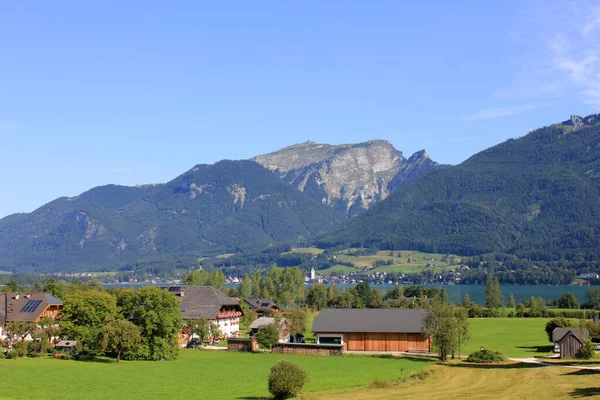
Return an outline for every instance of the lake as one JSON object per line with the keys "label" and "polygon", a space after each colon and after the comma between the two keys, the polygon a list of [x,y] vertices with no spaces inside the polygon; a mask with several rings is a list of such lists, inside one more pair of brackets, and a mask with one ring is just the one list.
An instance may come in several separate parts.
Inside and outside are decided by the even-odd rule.
{"label": "lake", "polygon": [[[558,285],[501,285],[500,287],[506,302],[511,292],[517,304],[524,300],[528,300],[531,296],[544,298],[544,300],[553,300],[558,298],[567,292],[572,292],[582,304],[586,302],[585,294],[592,286]],[[455,303],[462,303],[463,295],[467,293],[472,301],[481,305],[485,305],[484,285],[425,285],[425,287],[431,287],[442,288],[446,290],[449,300]],[[371,287],[376,289],[384,293],[394,288],[396,285],[372,285]],[[107,284],[106,287],[112,286],[135,287],[145,286],[151,284]],[[357,285],[345,284],[337,284],[338,288],[342,291],[348,287]],[[237,286],[236,284],[227,284],[226,286],[232,287]],[[160,284],[159,286],[170,286],[172,285]]]}

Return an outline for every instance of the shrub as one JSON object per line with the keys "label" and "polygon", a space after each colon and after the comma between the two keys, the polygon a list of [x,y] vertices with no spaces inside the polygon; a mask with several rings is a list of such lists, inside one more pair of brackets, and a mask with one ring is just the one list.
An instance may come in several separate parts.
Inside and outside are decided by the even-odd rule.
{"label": "shrub", "polygon": [[495,352],[487,349],[483,349],[478,351],[477,351],[470,354],[467,359],[467,362],[480,363],[486,363],[501,362],[506,360],[505,356],[499,352]]}
{"label": "shrub", "polygon": [[570,320],[563,317],[557,317],[547,322],[546,325],[545,330],[547,334],[548,340],[553,343],[552,336],[553,332],[555,328],[560,327],[572,327],[573,325]]}
{"label": "shrub", "polygon": [[13,349],[9,351],[6,356],[7,359],[14,359],[18,358],[18,352],[14,349]]}
{"label": "shrub", "polygon": [[392,384],[391,382],[380,379],[374,379],[368,386],[368,388],[373,389],[378,389],[389,388],[393,385]]}
{"label": "shrub", "polygon": [[268,388],[270,393],[277,399],[284,399],[293,397],[300,393],[301,389],[308,379],[306,372],[302,368],[291,362],[283,360],[272,366],[268,381]]}
{"label": "shrub", "polygon": [[422,370],[420,371],[412,372],[411,374],[411,378],[419,380],[423,380],[433,374],[433,371],[427,370]]}
{"label": "shrub", "polygon": [[586,340],[581,347],[577,355],[578,358],[585,359],[591,359],[595,357],[595,345],[590,340]]}
{"label": "shrub", "polygon": [[19,357],[26,357],[28,353],[28,344],[26,341],[22,340],[17,342],[13,345],[14,351],[15,349]]}

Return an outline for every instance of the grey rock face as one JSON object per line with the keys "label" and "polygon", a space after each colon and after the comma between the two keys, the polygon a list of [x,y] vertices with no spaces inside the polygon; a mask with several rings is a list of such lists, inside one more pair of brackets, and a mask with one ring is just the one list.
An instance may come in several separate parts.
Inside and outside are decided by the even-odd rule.
{"label": "grey rock face", "polygon": [[424,150],[414,154],[408,160],[387,141],[374,140],[363,143],[342,145],[332,145],[307,142],[290,146],[275,152],[255,157],[251,160],[257,162],[300,190],[327,205],[344,211],[349,216],[353,216],[367,209],[377,202],[386,198],[391,192],[424,174],[439,165],[432,161]]}

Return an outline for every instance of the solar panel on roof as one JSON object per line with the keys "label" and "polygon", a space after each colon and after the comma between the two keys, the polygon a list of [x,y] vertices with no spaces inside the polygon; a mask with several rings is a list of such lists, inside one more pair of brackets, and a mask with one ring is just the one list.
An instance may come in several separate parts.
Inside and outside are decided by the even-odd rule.
{"label": "solar panel on roof", "polygon": [[21,312],[34,312],[39,306],[42,302],[42,300],[28,300],[25,304],[20,311]]}

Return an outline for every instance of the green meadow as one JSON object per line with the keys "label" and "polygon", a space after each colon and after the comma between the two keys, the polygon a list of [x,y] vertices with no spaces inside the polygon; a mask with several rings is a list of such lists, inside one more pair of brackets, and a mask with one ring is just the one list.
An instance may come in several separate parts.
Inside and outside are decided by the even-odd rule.
{"label": "green meadow", "polygon": [[0,374],[3,378],[0,399],[125,399],[182,398],[225,399],[268,398],[267,380],[270,369],[279,360],[286,359],[298,364],[308,372],[309,380],[304,389],[304,393],[320,394],[359,390],[366,388],[374,379],[394,380],[401,376],[408,377],[411,372],[421,370],[433,364],[432,360],[369,356],[316,356],[232,353],[225,351],[182,350],[179,360],[157,362],[135,361],[123,361],[119,364],[107,359],[95,362],[85,362],[44,358],[21,358],[14,360],[0,360]]}

